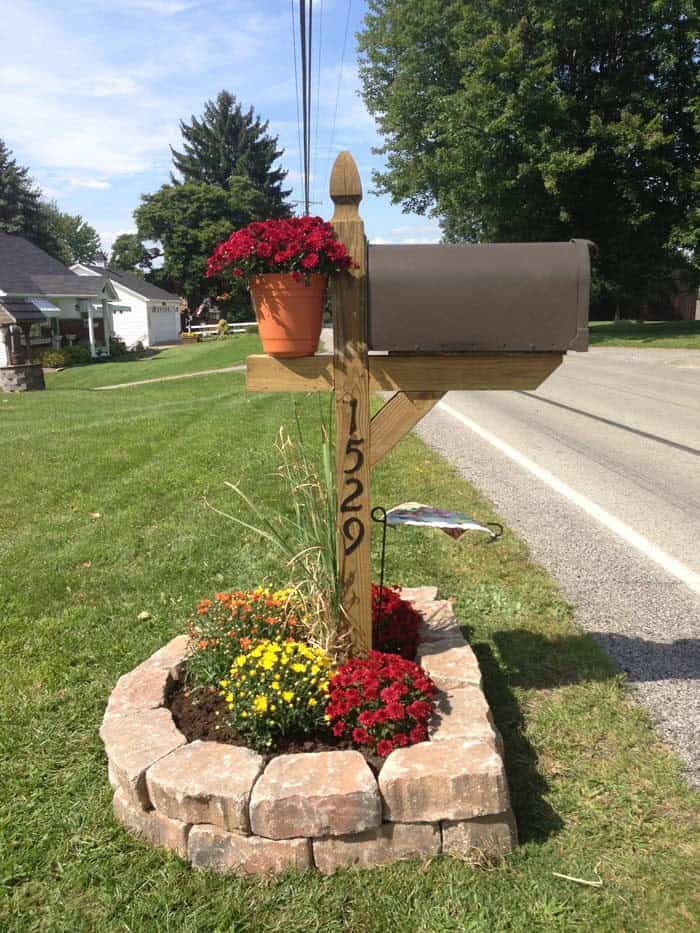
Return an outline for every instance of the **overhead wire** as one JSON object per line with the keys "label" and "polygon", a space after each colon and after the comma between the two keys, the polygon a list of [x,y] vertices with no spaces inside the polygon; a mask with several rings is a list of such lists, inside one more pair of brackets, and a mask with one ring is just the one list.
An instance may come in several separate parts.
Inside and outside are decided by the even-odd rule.
{"label": "overhead wire", "polygon": [[347,47],[352,4],[352,0],[348,0],[343,43],[341,57],[336,94],[335,104],[331,128],[330,141],[327,152],[326,162],[324,170],[324,177],[328,176],[328,170],[334,142],[335,132],[344,67],[344,63]]}
{"label": "overhead wire", "polygon": [[[313,151],[316,162],[320,160],[319,141],[321,71],[323,36],[323,0],[319,0],[319,18],[317,63],[316,76],[316,98],[315,121],[314,144]],[[318,171],[316,173],[316,183],[313,189],[314,193],[314,200],[318,201],[322,199],[323,192],[322,187],[323,183],[323,179]]]}
{"label": "overhead wire", "polygon": [[291,25],[293,49],[294,72],[296,101],[297,127],[299,157],[300,179],[304,179],[303,158],[302,133],[302,123],[300,109],[300,98],[297,56],[296,27],[296,21],[294,4],[294,0],[290,0]]}
{"label": "overhead wire", "polygon": [[308,215],[309,205],[308,176],[308,91],[307,68],[307,45],[306,0],[299,0],[300,43],[301,53],[302,93],[303,135],[304,166],[303,173],[304,195],[304,213]]}

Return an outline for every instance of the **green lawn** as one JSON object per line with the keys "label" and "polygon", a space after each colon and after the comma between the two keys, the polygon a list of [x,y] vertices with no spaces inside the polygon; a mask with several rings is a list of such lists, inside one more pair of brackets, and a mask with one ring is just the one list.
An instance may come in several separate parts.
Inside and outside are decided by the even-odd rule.
{"label": "green lawn", "polygon": [[47,382],[51,389],[76,389],[118,384],[145,379],[151,379],[182,373],[200,372],[204,370],[221,368],[242,363],[248,354],[261,351],[257,334],[241,334],[221,340],[207,340],[197,344],[173,347],[159,351],[155,355],[132,361],[98,363],[66,369],[61,372],[48,375]]}
{"label": "green lawn", "polygon": [[[0,398],[3,481],[0,491],[0,602],[3,622],[0,635],[0,929],[11,931],[279,931],[283,933],[417,933],[686,930],[698,921],[698,798],[680,783],[678,766],[594,643],[572,625],[570,609],[546,574],[529,560],[525,545],[508,532],[499,544],[455,543],[442,534],[407,529],[389,536],[388,578],[410,585],[439,583],[441,596],[451,595],[483,665],[486,689],[505,740],[507,767],[523,845],[500,866],[482,870],[442,856],[424,867],[410,862],[371,872],[348,871],[327,879],[308,874],[258,881],[193,872],[177,858],[137,842],[112,821],[105,761],[96,731],[114,681],[180,630],[196,599],[226,587],[255,586],[265,575],[284,583],[284,574],[264,545],[204,507],[202,496],[229,510],[236,507],[222,480],[240,480],[257,499],[278,503],[272,446],[279,423],[292,424],[290,397],[245,396],[243,374],[227,374],[102,393],[83,391],[110,371],[158,366],[154,363],[108,364],[56,375],[47,392]],[[375,471],[374,500],[384,505],[414,499],[465,509],[486,520],[497,518],[478,494],[415,438],[408,438]],[[242,348],[242,341],[177,350],[183,370]],[[311,435],[318,408],[315,399],[302,400],[302,419]],[[557,878],[554,871],[604,883],[597,889]]]}
{"label": "green lawn", "polygon": [[619,347],[654,348],[700,349],[700,321],[689,322],[685,321],[639,323],[634,321],[606,322],[592,321],[590,327],[590,344],[594,346]]}

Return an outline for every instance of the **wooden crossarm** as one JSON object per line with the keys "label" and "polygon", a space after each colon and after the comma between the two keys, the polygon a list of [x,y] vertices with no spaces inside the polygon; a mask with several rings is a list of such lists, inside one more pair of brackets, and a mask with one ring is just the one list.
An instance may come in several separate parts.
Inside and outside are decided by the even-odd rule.
{"label": "wooden crossarm", "polygon": [[370,466],[374,467],[388,451],[392,449],[401,439],[412,428],[437,404],[444,393],[398,392],[373,416],[370,425]]}
{"label": "wooden crossarm", "polygon": [[[449,354],[369,356],[369,388],[371,392],[390,391],[443,393],[448,391],[469,390],[534,390],[562,363],[563,353],[533,353],[472,354],[450,355]],[[252,355],[247,358],[247,389],[252,392],[305,392],[334,391],[333,355],[320,354],[313,357],[293,359],[279,359],[263,355]]]}

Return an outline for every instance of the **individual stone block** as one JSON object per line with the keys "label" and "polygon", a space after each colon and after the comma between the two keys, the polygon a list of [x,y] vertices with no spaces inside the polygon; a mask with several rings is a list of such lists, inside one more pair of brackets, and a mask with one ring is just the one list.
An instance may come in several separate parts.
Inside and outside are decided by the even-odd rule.
{"label": "individual stone block", "polygon": [[471,685],[481,688],[482,684],[481,674],[478,662],[471,647],[467,645],[454,645],[447,641],[442,642],[438,641],[421,644],[418,649],[416,660],[431,678],[439,689],[446,691]]}
{"label": "individual stone block", "polygon": [[439,642],[444,643],[448,642],[453,646],[466,645],[466,641],[463,636],[455,616],[452,604],[449,600],[435,600],[420,608],[422,619],[418,629],[420,637],[422,643]]}
{"label": "individual stone block", "polygon": [[168,816],[192,823],[203,823],[215,825],[231,831],[249,832],[248,806],[253,784],[263,769],[263,758],[250,749],[214,742],[196,741],[181,747],[154,764],[147,772],[146,779],[149,796],[154,806]]}
{"label": "individual stone block", "polygon": [[478,860],[482,858],[498,859],[508,854],[517,844],[517,831],[515,821],[511,810],[505,813],[497,814],[461,821],[446,820],[442,824],[443,851],[448,854],[470,859]]}
{"label": "individual stone block", "polygon": [[185,660],[189,636],[183,635],[174,638],[145,661],[119,679],[109,698],[106,715],[123,715],[130,712],[157,708],[165,705],[167,692],[172,680],[177,678],[179,665]]}
{"label": "individual stone block", "polygon": [[379,774],[379,786],[384,802],[385,819],[394,822],[434,822],[447,819],[459,820],[506,811],[509,807],[508,788],[502,760],[493,742],[448,739],[438,742],[426,742],[391,752]]}
{"label": "individual stone block", "polygon": [[334,751],[317,753],[284,755],[272,760],[256,783],[251,797],[250,818],[252,833],[274,839],[281,839],[300,836],[321,836],[354,833],[379,825],[381,821],[381,803],[375,778],[362,755],[356,751]]}
{"label": "individual stone block", "polygon": [[434,601],[437,595],[438,588],[433,586],[421,586],[417,587],[402,587],[400,590],[400,597],[414,605],[416,609],[420,609],[423,605]]}
{"label": "individual stone block", "polygon": [[165,706],[167,690],[171,680],[169,670],[146,661],[130,672],[120,677],[109,699],[105,716],[118,715],[124,715],[131,712],[158,708]]}
{"label": "individual stone block", "polygon": [[145,810],[150,806],[145,777],[147,769],[158,760],[185,743],[185,738],[175,726],[170,711],[161,708],[130,713],[126,715],[106,715],[100,730],[100,737],[104,743],[113,778],[130,794],[140,801]]}
{"label": "individual stone block", "polygon": [[156,846],[171,849],[183,858],[187,858],[187,838],[190,826],[184,822],[169,818],[156,810],[146,811],[137,806],[133,806],[122,789],[118,789],[115,793],[113,801],[113,810],[115,818],[135,835]]}
{"label": "individual stone block", "polygon": [[227,832],[217,827],[203,824],[191,827],[188,843],[188,857],[193,867],[211,869],[222,872],[234,872],[246,874],[267,874],[278,873],[291,869],[303,870],[312,867],[310,840],[303,838],[297,839],[273,840]]}
{"label": "individual stone block", "polygon": [[174,677],[178,668],[186,658],[188,653],[189,638],[188,635],[179,635],[170,640],[167,644],[157,651],[148,659],[150,663],[169,669]]}
{"label": "individual stone block", "polygon": [[316,839],[313,842],[314,863],[322,873],[329,874],[338,869],[354,866],[368,868],[410,858],[426,858],[440,853],[441,839],[439,825],[432,823],[385,823],[377,827],[357,834]]}
{"label": "individual stone block", "polygon": [[477,686],[468,686],[445,692],[439,693],[436,698],[436,709],[429,723],[430,738],[433,742],[453,738],[492,740],[498,745],[500,738],[495,728],[489,706],[482,691]]}

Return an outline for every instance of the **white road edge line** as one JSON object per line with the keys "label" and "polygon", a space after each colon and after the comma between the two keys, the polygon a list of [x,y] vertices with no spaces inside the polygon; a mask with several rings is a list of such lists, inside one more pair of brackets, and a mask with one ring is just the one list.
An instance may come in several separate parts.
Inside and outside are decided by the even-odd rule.
{"label": "white road edge line", "polygon": [[516,464],[529,472],[556,492],[573,503],[649,559],[661,567],[696,593],[700,593],[700,575],[658,547],[645,537],[588,498],[559,479],[551,473],[471,419],[442,400],[437,407],[453,418],[504,454]]}

